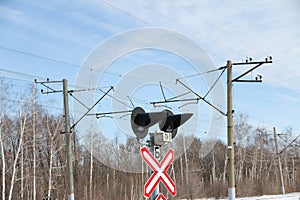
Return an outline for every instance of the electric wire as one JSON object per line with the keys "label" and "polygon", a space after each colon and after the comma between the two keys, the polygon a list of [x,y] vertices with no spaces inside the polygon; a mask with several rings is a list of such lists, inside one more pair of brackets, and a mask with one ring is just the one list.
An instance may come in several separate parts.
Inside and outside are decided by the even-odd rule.
{"label": "electric wire", "polygon": [[[62,63],[66,64],[67,62],[38,55],[35,54],[22,51],[5,47],[0,46],[0,48],[11,51],[28,55],[35,57],[53,61],[54,62]],[[94,68],[90,68],[86,66],[83,66],[72,63],[71,63],[66,66],[73,67],[86,69],[90,71],[92,71],[93,70],[102,72],[102,73],[111,75],[119,77],[123,77],[123,75],[106,71]],[[18,72],[1,68],[0,67],[0,71],[11,73],[22,76],[27,77],[29,77],[33,79],[40,79],[45,80],[46,78],[44,77],[36,76]],[[139,77],[127,75],[125,76],[128,78],[147,81],[153,81],[150,79],[145,78],[147,77]],[[175,80],[173,81],[175,82],[165,81],[160,81],[163,83],[168,84],[172,84],[176,85]],[[83,88],[84,86],[77,85],[77,86],[70,84],[70,86],[79,88]],[[198,74],[204,74],[208,72],[206,72],[202,72]],[[106,86],[106,88],[108,87],[110,86]]]}
{"label": "electric wire", "polygon": [[3,49],[9,51],[26,55],[33,57],[42,59],[58,63],[65,65],[74,67],[79,68],[81,68],[89,70],[96,70],[101,72],[104,73],[116,76],[121,77],[122,75],[114,73],[101,70],[86,66],[82,66],[78,64],[73,64],[75,63],[68,62],[61,60],[56,59],[43,56],[32,53],[11,48],[2,46],[0,46],[0,49]]}
{"label": "electric wire", "polygon": [[[138,5],[139,5],[145,9],[151,12],[156,14],[162,18],[163,18],[172,23],[173,23],[179,27],[181,27],[188,31],[192,32],[197,36],[195,37],[199,37],[198,35],[202,33],[200,33],[183,24],[179,24],[178,21],[171,19],[173,18],[167,17],[167,16],[153,10],[150,10],[149,7],[147,7],[138,2],[134,0],[131,0]],[[235,50],[230,47],[227,46],[226,49],[228,49],[233,52],[239,55],[246,56],[248,55],[243,55],[243,54]],[[225,59],[221,57],[220,56],[215,54],[212,52],[211,52],[213,55],[223,60]],[[206,37],[204,38],[214,43],[216,42],[211,39],[212,38]],[[137,16],[136,18],[138,18]]]}
{"label": "electric wire", "polygon": [[[245,47],[249,47],[252,49],[257,49],[257,47],[252,45],[252,43],[247,42],[239,37],[229,32],[224,29],[219,27],[213,23],[210,22],[202,17],[198,14],[193,11],[186,10],[188,9],[177,2],[179,1],[171,0],[174,4],[175,5],[183,9],[187,12],[190,13],[206,23],[209,24],[216,29],[220,30],[222,32],[228,36],[234,39],[239,41],[240,43],[244,44]],[[271,71],[280,77],[282,77],[282,74],[271,68],[269,70]],[[263,48],[265,55],[266,55],[270,54],[262,47],[259,48]],[[286,80],[281,78],[280,81],[284,81]],[[279,65],[284,68],[286,67]]]}
{"label": "electric wire", "polygon": [[140,21],[141,22],[146,24],[150,26],[154,26],[152,24],[140,18],[139,18],[132,14],[122,9],[121,9],[118,7],[114,5],[103,0],[98,0],[101,2],[104,4],[105,4],[110,7],[114,8],[115,10],[119,10],[118,11],[123,13],[135,19]]}
{"label": "electric wire", "polygon": [[[38,55],[26,52],[13,49],[6,47],[0,47],[0,48],[16,52],[21,53],[28,55],[37,57],[42,59],[46,59],[51,61],[58,62],[64,64],[70,65],[78,67],[83,67],[72,63],[67,62],[54,59]],[[112,4],[102,0],[99,0],[103,3],[128,15],[149,25],[153,25],[152,24],[147,22],[148,21],[143,20],[132,14]],[[233,35],[211,23],[211,25],[220,30],[226,34],[242,42],[246,42]],[[187,11],[185,7],[180,4],[179,4],[174,1],[173,1],[177,6],[185,10],[190,13],[191,12]],[[203,21],[206,21],[198,15],[193,12],[191,13]],[[276,73],[276,71],[274,71],[271,69],[274,73]],[[112,73],[112,74],[117,75],[117,74]],[[104,72],[107,73],[111,73],[109,72]],[[91,69],[89,68],[87,67],[87,69]],[[137,3],[136,0],[135,2]],[[282,75],[281,73],[280,76]]]}
{"label": "electric wire", "polygon": [[[64,110],[61,108],[56,107],[47,105],[48,108],[50,108],[62,111]],[[125,105],[129,107],[131,106],[129,106],[123,102],[117,99],[113,99],[116,100]],[[7,99],[9,98],[5,99],[9,101],[15,101],[12,99]],[[38,104],[38,105],[42,106],[46,106],[43,104]],[[142,101],[145,103],[147,103],[147,101],[145,100]],[[80,113],[82,114],[83,112],[76,111],[78,112],[76,113]],[[28,82],[30,81],[26,80],[24,80]],[[73,110],[71,110],[74,112],[77,112]],[[13,73],[16,74],[20,74],[18,73]],[[21,103],[25,103],[27,102],[23,102]],[[52,87],[51,90],[53,90]],[[104,92],[102,91],[101,91],[102,93]],[[140,99],[139,99],[140,101],[142,100]],[[18,79],[21,80],[23,79]],[[14,86],[16,85],[15,83]],[[202,121],[204,122],[203,119]],[[24,85],[23,87],[25,87]],[[4,100],[3,98],[2,100]],[[69,93],[70,95],[70,92]]]}
{"label": "electric wire", "polygon": [[[149,8],[134,0],[131,0],[138,5],[139,5],[149,11],[153,13],[155,13],[161,17],[166,19],[171,22],[177,25],[181,25],[177,23],[177,22],[170,18],[162,14],[149,9]],[[216,28],[220,30],[227,35],[233,38],[238,40],[240,43],[245,44],[246,47],[251,46],[251,45],[250,45],[241,39],[233,35],[221,28],[218,28],[218,27],[214,25],[215,27]],[[238,55],[247,56],[239,52],[229,48],[229,49],[235,53],[237,53]],[[176,1],[172,0],[177,6],[185,10],[186,10],[186,8],[179,4],[178,4],[174,2]],[[187,30],[188,29],[193,32],[197,34],[195,35],[199,35],[199,33],[193,30],[188,27],[184,26]],[[205,21],[205,20],[198,15],[194,13],[192,13],[193,15],[202,20]],[[279,73],[271,69],[269,69],[278,75],[282,76]],[[136,19],[141,19],[139,18],[135,16]],[[118,10],[123,10],[119,8],[118,8]],[[212,41],[210,38],[206,38],[208,39]],[[254,47],[252,46],[252,47],[256,49],[256,47]],[[224,59],[222,58],[218,56],[219,58]],[[128,12],[126,11],[126,13],[130,13]],[[213,25],[212,23],[209,24]],[[213,54],[216,56],[218,55]],[[266,56],[268,54],[267,52]],[[227,48],[228,50],[228,47],[226,47]]]}
{"label": "electric wire", "polygon": [[222,76],[226,69],[225,67],[223,70],[215,81],[204,96],[203,95],[204,100],[207,96],[213,89]]}
{"label": "electric wire", "polygon": [[[20,101],[15,99],[5,98],[1,98],[0,100],[4,100],[14,102],[18,102],[24,104],[29,102],[24,101]],[[56,106],[51,106],[47,105],[47,107],[55,110],[59,110],[59,111],[63,112],[63,108],[55,107]],[[257,120],[261,121],[262,123],[266,123],[266,121],[265,120],[261,120],[255,117],[247,115],[248,116],[251,118],[249,119],[254,118]],[[204,122],[209,123],[210,118],[207,114],[206,117],[207,120],[206,121],[201,120],[201,124],[202,123]],[[76,112],[82,114],[84,113],[80,111],[71,110],[72,112]],[[37,105],[42,106],[46,106],[45,104],[37,103]],[[202,115],[202,119],[204,114],[200,114]],[[200,132],[202,131],[198,131],[196,132]],[[112,117],[114,118],[113,115]],[[277,126],[278,128],[278,125]]]}
{"label": "electric wire", "polygon": [[[144,23],[147,23],[147,21],[144,21],[144,20],[140,20],[143,21]],[[46,59],[44,57],[40,56],[40,58]],[[62,64],[67,64],[68,63],[62,62]],[[105,2],[106,4],[109,4],[106,2],[105,1],[102,1],[102,2]],[[50,59],[51,61],[54,61],[54,59]],[[127,13],[128,15],[130,15],[130,13]],[[87,68],[87,69],[90,69],[90,68]],[[29,56],[30,54],[28,54]],[[37,56],[38,58],[39,56]],[[133,16],[134,17],[134,15]],[[83,67],[81,66],[81,67]],[[101,0],[100,0],[101,1]],[[136,17],[135,17],[136,18]],[[151,24],[150,24],[151,25]],[[32,55],[31,56],[32,56]],[[68,64],[69,65],[69,64]]]}
{"label": "electric wire", "polygon": [[[29,82],[27,83],[32,83],[32,81],[30,80],[28,80],[28,78],[32,78],[36,77],[36,76],[29,74],[18,72],[10,70],[2,69],[1,67],[0,71],[9,72],[7,73],[13,74],[19,77],[20,76],[24,77],[22,78],[6,77],[2,77],[2,78],[15,80]],[[253,116],[251,116],[247,114],[251,119],[254,119],[259,122],[263,124],[267,124],[266,123],[271,127],[271,126],[282,127],[282,129],[286,128],[282,126],[275,122],[276,123],[269,123],[266,121]],[[139,103],[143,103],[149,105],[149,101],[148,101],[145,99],[140,99],[132,97],[130,98],[135,102]],[[124,97],[122,98],[127,100],[128,96],[126,95],[121,92],[114,90],[114,92],[124,96]],[[19,85],[15,83],[12,85],[24,88],[28,88],[27,87],[23,85]],[[234,84],[233,87],[233,99],[235,99],[236,94],[235,96]],[[62,108],[54,107],[50,107],[57,110],[63,110]],[[83,112],[72,110],[72,112],[77,112],[81,113]],[[6,99],[9,100],[16,102],[16,100],[10,99]],[[82,88],[79,86],[75,86],[75,85],[72,87],[79,88],[77,87]],[[123,104],[129,107],[126,103],[123,102]],[[107,87],[100,87],[103,88],[109,88]],[[45,105],[41,104],[39,105],[43,106]],[[40,77],[38,78],[42,78],[44,77]],[[104,91],[100,92],[103,93],[103,92]],[[233,102],[235,102],[234,100]]]}
{"label": "electric wire", "polygon": [[[113,8],[133,18],[136,20],[140,21],[147,24],[148,25],[152,27],[156,27],[155,25],[145,20],[141,19],[141,18],[136,16],[136,15],[129,13],[131,12],[125,11],[125,10],[121,8],[116,6],[116,5],[109,3],[103,0],[98,0],[101,2],[107,5],[108,5]],[[225,59],[217,55],[212,52],[209,52],[212,54],[222,60],[223,60]],[[193,30],[190,30],[193,32],[197,34],[200,34],[198,33]],[[186,29],[186,27],[184,26],[182,27]],[[207,38],[210,40],[212,39]],[[164,31],[163,29],[162,31]],[[179,37],[178,39],[180,39]]]}

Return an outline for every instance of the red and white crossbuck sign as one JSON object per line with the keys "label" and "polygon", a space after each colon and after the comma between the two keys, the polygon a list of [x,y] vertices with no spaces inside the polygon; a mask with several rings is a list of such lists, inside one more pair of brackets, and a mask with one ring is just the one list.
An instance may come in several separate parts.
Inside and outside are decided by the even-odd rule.
{"label": "red and white crossbuck sign", "polygon": [[[161,180],[172,196],[176,196],[176,187],[173,181],[167,173],[167,171],[174,159],[174,150],[170,149],[160,163],[154,157],[146,147],[142,147],[144,148],[141,148],[142,157],[144,160],[153,171],[152,175],[150,177],[146,183],[144,187],[144,196],[148,198],[149,198],[152,193]],[[167,199],[163,196],[165,195],[160,194],[157,199],[158,200],[165,200]]]}

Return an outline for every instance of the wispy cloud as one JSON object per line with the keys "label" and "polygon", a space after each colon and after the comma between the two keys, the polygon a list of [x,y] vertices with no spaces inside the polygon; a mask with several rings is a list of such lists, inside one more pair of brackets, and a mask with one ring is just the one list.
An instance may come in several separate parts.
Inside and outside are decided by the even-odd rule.
{"label": "wispy cloud", "polygon": [[275,93],[275,97],[281,102],[288,102],[293,104],[299,102],[300,99],[296,96],[292,94],[281,93],[277,93],[276,95]]}
{"label": "wispy cloud", "polygon": [[[275,63],[260,68],[253,73],[262,74],[264,79],[264,88],[259,95],[265,103],[257,102],[255,97],[252,102],[242,108],[246,110],[252,107],[256,112],[260,109],[269,115],[265,110],[270,106],[264,104],[271,99],[264,95],[271,93],[273,99],[278,100],[268,108],[270,114],[279,102],[295,104],[300,97],[300,28],[299,24],[300,18],[300,3],[296,1],[266,0],[256,1],[246,1],[230,0],[223,2],[216,0],[201,1],[197,0],[187,0],[183,1],[175,0],[166,1],[156,0],[87,0],[76,0],[72,1],[66,0],[50,0],[42,4],[35,0],[31,1],[19,1],[0,3],[0,14],[1,38],[0,45],[4,44],[8,47],[40,55],[78,64],[83,61],[96,46],[117,34],[132,29],[149,27],[159,27],[173,30],[185,35],[193,40],[201,46],[213,60],[217,67],[224,65],[228,59],[235,61],[243,61],[248,55],[256,60],[263,59],[268,55],[272,55]],[[144,51],[130,57],[132,64],[142,65],[146,62],[156,61],[168,65],[177,64],[184,61],[174,59],[174,55],[156,53]],[[37,73],[35,69],[46,63],[34,64],[35,59],[20,55],[13,55],[7,56],[7,52],[1,53],[1,64],[11,63],[22,66],[32,66],[29,68],[21,68],[26,73]],[[58,75],[62,70],[51,66],[49,69],[43,68],[43,73]],[[117,41],[114,49],[107,47],[110,51],[117,51],[130,41]],[[74,69],[67,66],[65,71],[67,75],[79,69]],[[125,68],[118,67],[113,71],[117,74]],[[144,35],[136,36],[134,41],[138,42]],[[193,49],[186,49],[190,55],[194,53]],[[182,68],[183,73],[190,73],[187,68]],[[251,88],[252,96],[258,95]],[[291,105],[288,108],[297,114]],[[267,90],[274,90],[280,89],[279,93]],[[244,94],[245,98],[249,101],[248,94]],[[282,117],[279,112],[274,117]],[[233,71],[239,73],[238,68]],[[70,81],[75,77],[68,77]],[[193,54],[194,58],[200,55]],[[246,101],[241,100],[241,105]],[[244,71],[247,68],[240,68]],[[109,59],[105,57],[101,60]],[[129,63],[128,59],[123,59]],[[119,66],[123,66],[123,62]]]}
{"label": "wispy cloud", "polygon": [[[300,31],[298,24],[300,17],[297,7],[291,2],[271,1],[273,0],[243,2],[233,0],[222,4],[218,1],[175,1],[172,3],[164,1],[153,0],[151,1],[123,1],[122,3],[115,1],[109,1],[121,9],[133,15],[138,19],[142,19],[151,24],[151,25],[174,29],[190,37],[195,40],[204,47],[217,65],[222,65],[229,59],[236,61],[242,61],[246,56],[250,56],[256,59],[263,59],[268,55],[272,55],[274,59],[274,64],[270,67],[266,67],[257,72],[265,74],[265,79],[268,84],[291,89],[300,93],[300,90],[295,86],[300,85],[300,80],[297,76],[292,79],[291,73],[300,74],[300,68],[296,66],[300,63],[299,53],[300,55],[300,41],[299,37]],[[283,81],[283,79],[289,79],[288,83]]]}
{"label": "wispy cloud", "polygon": [[20,22],[24,21],[22,19],[22,13],[18,10],[10,8],[6,6],[0,5],[0,21],[6,19]]}

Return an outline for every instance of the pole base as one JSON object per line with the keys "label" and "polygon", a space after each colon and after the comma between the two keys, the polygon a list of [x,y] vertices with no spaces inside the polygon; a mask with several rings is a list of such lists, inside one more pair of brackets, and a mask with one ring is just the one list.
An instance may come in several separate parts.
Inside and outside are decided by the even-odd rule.
{"label": "pole base", "polygon": [[231,187],[233,188],[228,188],[228,200],[235,200],[235,187]]}
{"label": "pole base", "polygon": [[68,200],[74,200],[74,193],[72,193],[68,195]]}

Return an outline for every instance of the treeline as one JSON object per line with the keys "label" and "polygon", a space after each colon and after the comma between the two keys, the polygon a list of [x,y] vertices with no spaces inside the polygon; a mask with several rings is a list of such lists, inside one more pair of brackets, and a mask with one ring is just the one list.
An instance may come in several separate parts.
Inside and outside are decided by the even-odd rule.
{"label": "treeline", "polygon": [[[0,125],[0,162],[1,200],[42,200],[48,195],[53,200],[67,199],[65,141],[65,135],[60,133],[64,130],[64,121],[63,114],[52,114],[47,107],[39,105],[39,99],[35,87],[15,94],[11,93],[12,89],[9,85],[2,83],[0,97],[1,110]],[[203,143],[200,139],[191,137],[183,137],[179,135],[175,145],[185,147],[187,141],[192,141],[190,147],[173,163],[168,172],[176,183],[177,189],[177,196],[173,198],[168,194],[168,199],[191,199],[207,197],[227,197],[227,148],[223,141],[212,141]],[[235,116],[235,150],[235,171],[237,196],[248,196],[279,193],[279,181],[278,168],[273,137],[267,130],[249,126],[247,118],[243,115]],[[80,143],[75,132],[73,136],[74,157],[73,161],[75,190],[75,198],[80,200],[123,199],[134,200],[143,199],[143,186],[149,177],[149,170],[145,169],[146,173],[126,173],[106,166],[93,157],[90,150]],[[286,192],[300,191],[300,153],[298,147],[289,147],[281,155],[284,180]],[[114,148],[125,149],[132,151],[138,151],[136,142],[129,138],[126,144],[117,144]],[[215,146],[206,156],[201,156],[200,148],[210,144]],[[284,136],[283,141],[289,141],[293,138],[291,129],[287,129]],[[167,197],[168,193],[162,185],[161,190]]]}

